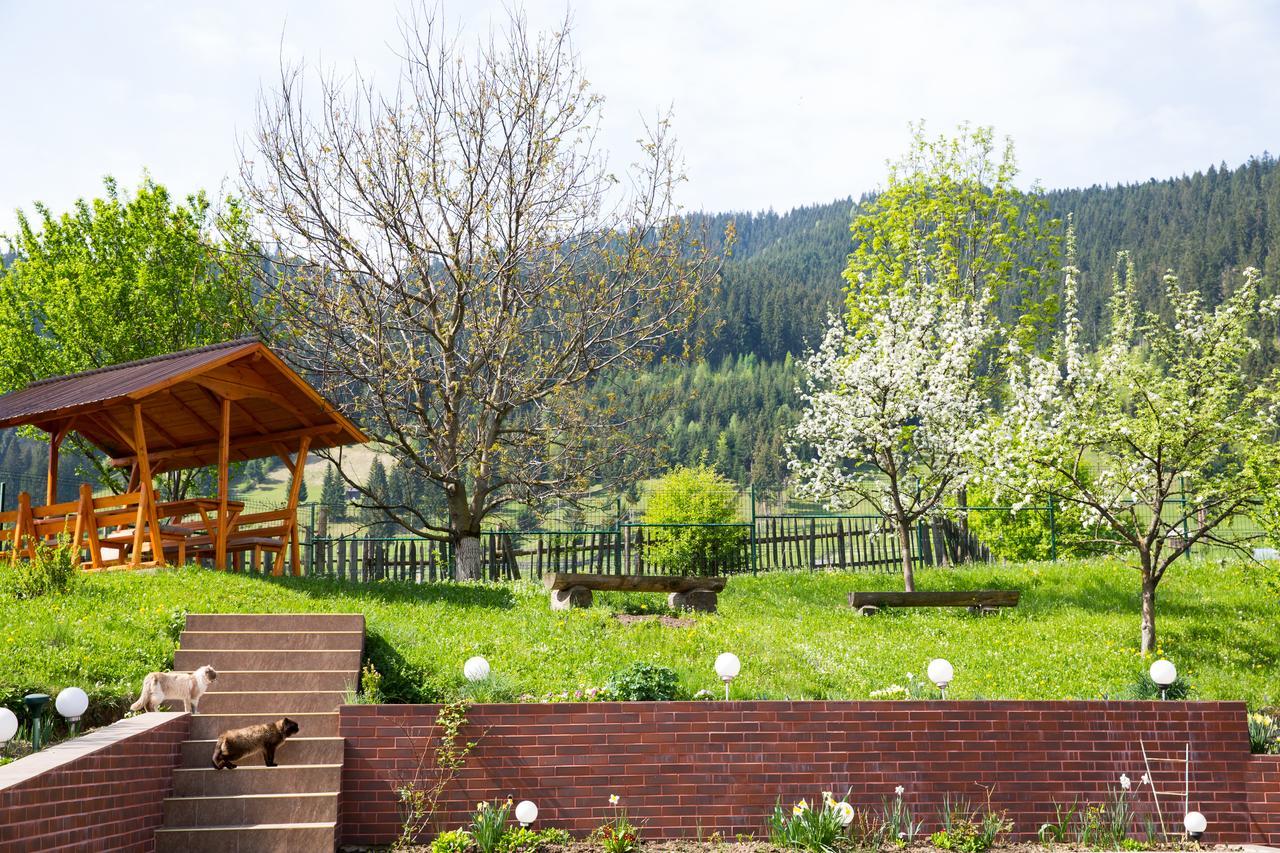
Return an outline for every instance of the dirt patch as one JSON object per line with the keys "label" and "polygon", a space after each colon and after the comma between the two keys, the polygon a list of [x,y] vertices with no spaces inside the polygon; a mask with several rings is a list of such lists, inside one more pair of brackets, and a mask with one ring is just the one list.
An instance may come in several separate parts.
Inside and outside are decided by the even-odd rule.
{"label": "dirt patch", "polygon": [[653,614],[645,615],[623,614],[615,614],[615,618],[623,625],[629,625],[646,622],[656,621],[664,627],[681,628],[691,627],[696,623],[695,619]]}
{"label": "dirt patch", "polygon": [[[643,842],[641,849],[642,853],[796,853],[798,851],[775,847],[765,841],[689,840]],[[1010,842],[998,844],[991,848],[992,853],[1061,853],[1087,850],[1070,844],[1048,846],[1033,842]],[[1149,853],[1170,853],[1174,851],[1202,851],[1216,853],[1228,853],[1245,849],[1239,845],[1200,845],[1175,843],[1141,848]],[[565,846],[551,846],[540,848],[539,853],[600,853],[600,845],[586,841],[577,841]],[[893,846],[884,848],[885,853],[945,853],[926,842],[919,842],[906,846]],[[390,850],[385,847],[341,846],[340,853],[371,853]],[[402,853],[429,853],[429,844],[402,849]],[[864,853],[873,853],[866,848],[853,848]]]}

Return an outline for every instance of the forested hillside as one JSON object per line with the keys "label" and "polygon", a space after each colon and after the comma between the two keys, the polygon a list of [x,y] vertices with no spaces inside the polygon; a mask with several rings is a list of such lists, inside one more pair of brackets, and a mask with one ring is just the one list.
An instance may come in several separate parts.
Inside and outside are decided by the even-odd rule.
{"label": "forested hillside", "polygon": [[[724,271],[722,287],[703,324],[705,362],[691,369],[664,367],[647,376],[622,378],[620,400],[642,403],[661,391],[674,392],[679,403],[665,410],[660,428],[665,440],[660,464],[692,463],[704,459],[738,481],[772,491],[785,476],[785,433],[793,421],[798,370],[795,359],[820,337],[828,312],[839,308],[846,257],[851,248],[849,226],[858,204],[849,197],[826,204],[803,207],[786,212],[699,214],[707,235],[720,235],[732,219],[738,237]],[[1275,159],[1266,153],[1234,169],[1222,165],[1188,176],[1137,184],[1048,191],[1046,198],[1054,217],[1075,216],[1082,278],[1080,297],[1086,337],[1091,341],[1105,310],[1108,281],[1117,250],[1130,249],[1137,267],[1142,302],[1156,311],[1163,307],[1162,277],[1166,269],[1175,269],[1185,287],[1198,289],[1214,305],[1240,281],[1239,271],[1250,264],[1264,271],[1264,294],[1280,291],[1280,170]],[[43,449],[9,437],[0,440],[0,470],[39,479],[43,472]],[[1252,358],[1255,371],[1277,363],[1277,336],[1274,321],[1261,321],[1263,348]]]}

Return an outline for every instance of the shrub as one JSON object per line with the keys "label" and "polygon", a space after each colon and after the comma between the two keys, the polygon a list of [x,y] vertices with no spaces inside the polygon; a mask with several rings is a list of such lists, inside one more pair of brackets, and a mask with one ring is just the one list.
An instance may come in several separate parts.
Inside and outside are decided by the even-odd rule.
{"label": "shrub", "polygon": [[567,831],[559,828],[547,828],[540,831],[534,831],[524,827],[519,827],[507,831],[498,844],[498,853],[534,853],[549,847],[558,847],[568,845],[573,840]]}
{"label": "shrub", "polygon": [[619,701],[668,701],[678,698],[680,692],[678,674],[671,668],[645,662],[636,662],[612,676],[605,688],[610,697]]}
{"label": "shrub", "polygon": [[736,486],[706,465],[676,468],[658,481],[650,498],[643,519],[646,525],[656,525],[645,551],[645,559],[651,565],[668,573],[684,575],[708,575],[740,567],[742,546],[748,535],[744,527],[732,526],[738,519]]}
{"label": "shrub", "polygon": [[360,704],[380,704],[383,698],[381,686],[383,678],[372,662],[367,662],[361,670],[360,679]]}
{"label": "shrub", "polygon": [[955,853],[984,853],[995,845],[999,837],[1012,829],[1012,824],[1003,812],[991,811],[989,797],[986,810],[979,811],[962,801],[953,806],[948,796],[939,818],[942,829],[931,836],[930,841],[935,847]]}
{"label": "shrub", "polygon": [[31,540],[34,553],[29,559],[18,560],[6,573],[6,585],[11,593],[19,599],[31,599],[54,593],[64,593],[71,589],[76,578],[80,560],[78,550],[72,547],[65,537],[60,537],[52,543],[41,540]]}
{"label": "shrub", "polygon": [[[1107,546],[1094,541],[1105,534],[1087,525],[1081,509],[1075,505],[1055,505],[1053,532],[1051,536],[1048,511],[1044,509],[1026,509],[1015,512],[1007,510],[970,510],[963,516],[972,532],[1000,559],[1014,561],[1051,559],[1056,538],[1056,553],[1058,557],[1098,555],[1107,552]],[[1007,501],[1008,496],[997,498],[991,491],[972,483],[967,490],[968,506],[995,506],[997,500]],[[1044,506],[1043,502],[1037,501],[1036,506]]]}
{"label": "shrub", "polygon": [[466,853],[473,843],[473,839],[470,833],[463,829],[442,832],[431,842],[431,853]]}
{"label": "shrub", "polygon": [[1172,701],[1180,701],[1185,700],[1192,694],[1192,685],[1182,675],[1178,675],[1175,681],[1167,687],[1163,688],[1152,680],[1149,673],[1144,671],[1135,680],[1128,691],[1130,698],[1137,700],[1157,700],[1163,698]]}

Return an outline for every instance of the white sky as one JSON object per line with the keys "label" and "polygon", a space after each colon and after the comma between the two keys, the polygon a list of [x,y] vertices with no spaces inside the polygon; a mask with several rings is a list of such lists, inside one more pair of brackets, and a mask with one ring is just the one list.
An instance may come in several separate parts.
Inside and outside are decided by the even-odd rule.
{"label": "white sky", "polygon": [[[582,0],[574,6],[575,32],[588,77],[606,101],[606,141],[616,168],[632,160],[641,117],[671,104],[690,179],[682,198],[691,209],[782,209],[872,190],[907,142],[907,122],[922,118],[938,133],[966,119],[1014,136],[1025,176],[1051,187],[1164,178],[1280,148],[1280,5],[1264,2],[1156,0],[1149,2],[986,2],[887,0],[878,2]],[[251,127],[258,86],[271,80],[281,56],[347,69],[355,62],[387,81],[395,74],[396,4],[387,0],[218,0],[209,3],[0,0],[0,80],[4,81],[0,135],[0,233],[12,229],[14,209],[40,199],[61,211],[77,197],[97,195],[106,173],[132,188],[145,170],[175,191],[234,189],[237,139]],[[445,3],[445,17],[465,31],[478,32],[504,13],[501,0]],[[534,26],[548,26],[564,13],[564,1],[529,0],[526,9]]]}

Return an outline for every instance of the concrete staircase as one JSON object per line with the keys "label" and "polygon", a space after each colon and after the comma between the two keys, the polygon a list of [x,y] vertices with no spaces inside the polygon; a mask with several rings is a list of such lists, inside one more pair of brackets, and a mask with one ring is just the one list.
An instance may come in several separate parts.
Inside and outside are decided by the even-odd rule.
{"label": "concrete staircase", "polygon": [[[358,614],[190,614],[175,657],[175,669],[189,671],[209,663],[219,673],[212,690],[202,698],[199,714],[192,717],[189,741],[185,742],[172,796],[165,800],[164,826],[156,832],[157,853],[216,851],[220,853],[295,851],[310,853],[335,850],[344,743],[338,735],[338,709],[348,688],[357,686],[364,639],[364,617]],[[210,762],[217,735],[229,729],[279,719],[285,715],[298,722],[301,730],[276,751],[277,768],[265,768],[261,754],[238,762],[235,770],[214,770]]]}

